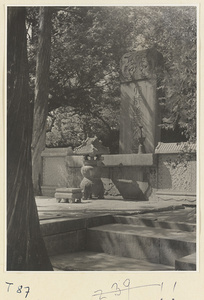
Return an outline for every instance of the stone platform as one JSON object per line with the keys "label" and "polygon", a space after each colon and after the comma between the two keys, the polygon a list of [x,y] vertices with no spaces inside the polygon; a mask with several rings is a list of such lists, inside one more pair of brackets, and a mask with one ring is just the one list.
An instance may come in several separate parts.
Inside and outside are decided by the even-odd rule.
{"label": "stone platform", "polygon": [[[174,201],[150,202],[135,202],[131,201],[107,199],[99,200],[84,200],[80,203],[57,203],[56,199],[52,198],[39,197],[36,199],[41,225],[41,229],[53,266],[55,270],[67,271],[76,270],[83,271],[98,270],[106,271],[115,270],[138,271],[185,270],[196,270],[196,209],[195,205],[187,206]],[[134,253],[138,253],[141,255],[136,258]],[[147,253],[145,252],[148,248],[152,250]]]}
{"label": "stone platform", "polygon": [[[52,197],[43,196],[39,197],[36,197],[36,202],[38,210],[40,220],[46,220],[51,219],[55,220],[60,218],[65,219],[81,218],[85,217],[94,216],[106,213],[112,214],[119,213],[123,213],[130,214],[151,212],[166,211],[171,211],[177,209],[183,208],[183,204],[187,204],[185,202],[173,200],[163,201],[128,201],[121,198],[123,197],[99,199],[82,200],[81,203],[58,203],[56,199]],[[195,203],[191,205],[195,208]],[[169,213],[170,218],[172,213]],[[183,218],[185,222],[185,215]],[[188,220],[190,217],[188,215]]]}

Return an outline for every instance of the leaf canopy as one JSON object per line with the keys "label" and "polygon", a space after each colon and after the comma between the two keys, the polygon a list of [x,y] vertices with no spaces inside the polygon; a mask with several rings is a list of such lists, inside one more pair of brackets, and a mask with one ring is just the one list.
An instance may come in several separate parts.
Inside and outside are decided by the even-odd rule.
{"label": "leaf canopy", "polygon": [[[51,52],[49,112],[61,106],[70,106],[74,108],[77,114],[89,116],[98,120],[103,119],[104,127],[107,122],[110,128],[118,128],[120,100],[120,82],[119,77],[120,71],[119,67],[121,56],[127,52],[154,47],[163,54],[165,64],[163,77],[160,83],[161,96],[160,101],[162,107],[163,127],[172,128],[179,126],[188,139],[196,140],[196,102],[197,42],[196,6],[164,6],[104,7],[80,7],[76,7],[55,7],[52,22],[52,47]],[[32,74],[35,63],[34,59],[36,48],[35,43],[29,43],[29,50],[30,65]],[[36,8],[29,8],[30,13],[32,12],[33,19],[37,19]],[[33,30],[37,35],[36,22],[34,20]]]}

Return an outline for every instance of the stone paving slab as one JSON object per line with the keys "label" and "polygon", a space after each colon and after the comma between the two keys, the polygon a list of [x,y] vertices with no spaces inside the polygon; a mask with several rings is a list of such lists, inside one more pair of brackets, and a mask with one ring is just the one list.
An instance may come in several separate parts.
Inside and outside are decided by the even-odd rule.
{"label": "stone paving slab", "polygon": [[176,240],[195,243],[196,241],[196,233],[194,232],[186,232],[178,230],[148,227],[126,224],[107,224],[109,225],[105,225],[89,228],[90,231],[94,230],[102,232],[108,232],[119,233],[123,234],[124,233],[127,235],[133,235],[149,237],[154,238],[161,238],[171,240]]}
{"label": "stone paving slab", "polygon": [[104,214],[100,215],[91,217],[75,218],[67,219],[69,218],[64,218],[44,220],[44,219],[40,221],[41,227],[41,232],[43,236],[54,235],[66,232],[72,231],[76,231],[82,229],[88,229],[86,228],[91,227],[99,226],[101,225],[114,223],[114,219],[112,215],[108,214]]}
{"label": "stone paving slab", "polygon": [[104,252],[113,255],[135,258],[136,259],[147,260],[153,263],[159,263],[174,266],[175,264],[175,259],[188,255],[196,251],[196,236],[195,232],[187,232],[176,230],[151,227],[146,227],[127,224],[110,224],[101,226],[89,228],[87,231],[87,249],[91,251],[100,252]]}
{"label": "stone paving slab", "polygon": [[84,251],[84,252],[69,253],[55,256],[50,256],[51,262],[55,270],[60,271],[173,271],[174,267],[170,266],[152,263],[145,261],[129,258],[121,257],[110,255],[104,253],[100,253]]}
{"label": "stone paving slab", "polygon": [[166,229],[171,229],[185,231],[191,232],[196,231],[196,224],[194,223],[182,222],[178,222],[177,220],[172,222],[168,220],[162,219],[161,218],[159,222],[157,219],[153,218],[141,218],[139,214],[138,217],[134,217],[120,216],[116,215],[115,214],[114,219],[116,223],[127,224],[137,225],[141,226],[150,227],[154,227]]}
{"label": "stone paving slab", "polygon": [[169,211],[183,208],[182,203],[178,202],[174,200],[170,201],[145,201],[147,202],[139,201],[132,201],[108,199],[100,199],[84,200],[80,203],[57,203],[57,200],[55,198],[43,197],[36,197],[36,202],[40,220],[46,220],[60,218],[72,219],[73,218],[80,218],[86,216],[94,216],[99,215],[103,213],[123,213],[130,214],[151,212],[160,211]]}
{"label": "stone paving slab", "polygon": [[[109,223],[109,218],[113,216],[113,220],[117,216],[131,218],[137,217],[149,219],[149,220],[156,219],[161,223],[163,219],[167,223],[179,221],[180,222],[185,222],[187,221],[193,225],[196,220],[196,208],[194,204],[189,208],[184,207],[183,202],[174,200],[164,201],[153,201],[147,202],[133,201],[129,201],[121,199],[100,199],[84,200],[80,203],[58,203],[55,198],[47,197],[36,197],[36,202],[43,234],[48,241],[47,242],[52,244],[50,255],[58,254],[51,258],[57,263],[53,265],[55,270],[65,270],[69,271],[74,270],[95,271],[105,270],[110,271],[125,270],[136,271],[145,270],[149,271],[162,270],[173,270],[172,266],[166,266],[168,262],[164,260],[165,266],[156,263],[139,260],[133,259],[136,265],[129,258],[121,257],[99,253],[92,254],[84,252],[80,255],[78,251],[83,251],[77,246],[80,242],[83,246],[85,242],[84,225],[97,226],[101,226],[98,223],[101,218],[107,218]],[[62,254],[58,253],[59,247],[59,238],[62,245]],[[70,239],[70,244],[73,249],[67,249],[67,239]],[[92,268],[90,262],[90,256],[93,260],[94,267]],[[76,233],[78,229],[80,235],[77,239]],[[74,253],[63,253],[76,251]],[[53,239],[53,232],[56,234]],[[73,244],[73,236],[75,239]],[[164,230],[161,229],[164,235]],[[158,237],[159,231],[156,234]]]}
{"label": "stone paving slab", "polygon": [[187,256],[185,256],[176,260],[175,263],[175,269],[178,270],[196,270],[196,252],[193,253]]}
{"label": "stone paving slab", "polygon": [[[164,220],[170,222],[178,222],[178,221],[182,222],[186,222],[194,224],[196,224],[196,208],[193,208],[185,207],[185,209],[179,209],[173,210],[170,214],[169,211],[151,212],[147,212],[143,217],[146,219],[154,219],[154,220],[159,222]],[[134,217],[133,213],[131,216]]]}
{"label": "stone paving slab", "polygon": [[196,231],[196,208],[194,207],[186,207],[183,209],[177,209],[168,211],[152,212],[151,213],[147,212],[142,214],[133,214],[129,215],[123,214],[114,215],[114,218],[117,223],[137,225],[145,226],[150,227],[157,227],[165,229],[176,229],[186,231]]}

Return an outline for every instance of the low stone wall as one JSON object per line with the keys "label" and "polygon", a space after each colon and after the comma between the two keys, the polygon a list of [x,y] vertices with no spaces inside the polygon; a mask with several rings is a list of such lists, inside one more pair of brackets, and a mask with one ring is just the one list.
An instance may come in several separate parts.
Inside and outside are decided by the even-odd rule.
{"label": "low stone wall", "polygon": [[[156,149],[154,154],[131,154],[103,155],[104,159],[101,164],[102,170],[102,180],[104,185],[106,197],[122,197],[126,199],[141,200],[151,200],[156,198],[163,199],[174,196],[195,198],[196,190],[196,153],[194,147],[190,153],[188,153],[181,149],[180,145],[160,143]],[[48,148],[42,153],[43,167],[42,189],[43,195],[54,196],[56,187],[79,187],[82,177],[80,170],[83,164],[83,156],[78,156],[70,155],[68,148],[54,149]]]}
{"label": "low stone wall", "polygon": [[53,220],[41,220],[40,225],[42,235],[49,255],[55,255],[74,252],[86,250],[87,228],[113,223],[115,222],[114,218],[111,215],[105,214],[96,217],[92,217],[69,220],[63,220],[58,221],[57,219]]}
{"label": "low stone wall", "polygon": [[[147,200],[151,193],[151,186],[155,186],[156,182],[154,178],[156,173],[155,158],[153,154],[119,154],[117,155],[103,155],[104,159],[101,164],[102,172],[102,177],[101,175],[105,190],[105,196],[109,197],[121,197],[135,200],[136,196],[140,200]],[[48,148],[42,153],[43,165],[42,189],[43,195],[54,196],[55,189],[59,187],[79,187],[82,180],[81,169],[83,162],[83,156],[70,155],[67,153],[67,149],[52,149]]]}
{"label": "low stone wall", "polygon": [[173,143],[159,143],[155,151],[157,158],[157,170],[158,174],[157,185],[157,190],[156,194],[159,199],[167,200],[173,197],[184,200],[195,201],[196,199],[196,185],[197,181],[196,170],[196,146],[193,144],[189,145],[184,143],[179,144]]}

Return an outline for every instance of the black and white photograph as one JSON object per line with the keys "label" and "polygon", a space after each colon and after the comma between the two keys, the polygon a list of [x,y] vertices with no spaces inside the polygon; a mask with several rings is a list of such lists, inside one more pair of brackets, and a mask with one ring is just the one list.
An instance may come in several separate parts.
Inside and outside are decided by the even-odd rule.
{"label": "black and white photograph", "polygon": [[[6,21],[5,102],[6,167],[4,272],[11,275],[14,271],[23,274],[46,274],[50,272],[56,276],[76,276],[89,273],[93,278],[105,272],[109,274],[150,274],[191,275],[199,273],[199,229],[199,138],[199,20],[198,5],[180,5],[109,5],[70,5],[65,5],[12,5],[5,6]],[[126,275],[120,281],[109,282],[109,290],[96,286],[90,296],[77,298],[70,295],[69,299],[116,299],[121,300],[148,299],[141,292],[148,285],[151,300],[163,298],[162,293],[166,284],[161,280],[139,285]],[[31,297],[31,288],[23,283],[6,281],[7,295],[16,287],[17,299]],[[179,285],[177,279],[171,279],[171,299],[177,300],[174,294]],[[65,295],[54,299],[66,299]]]}

